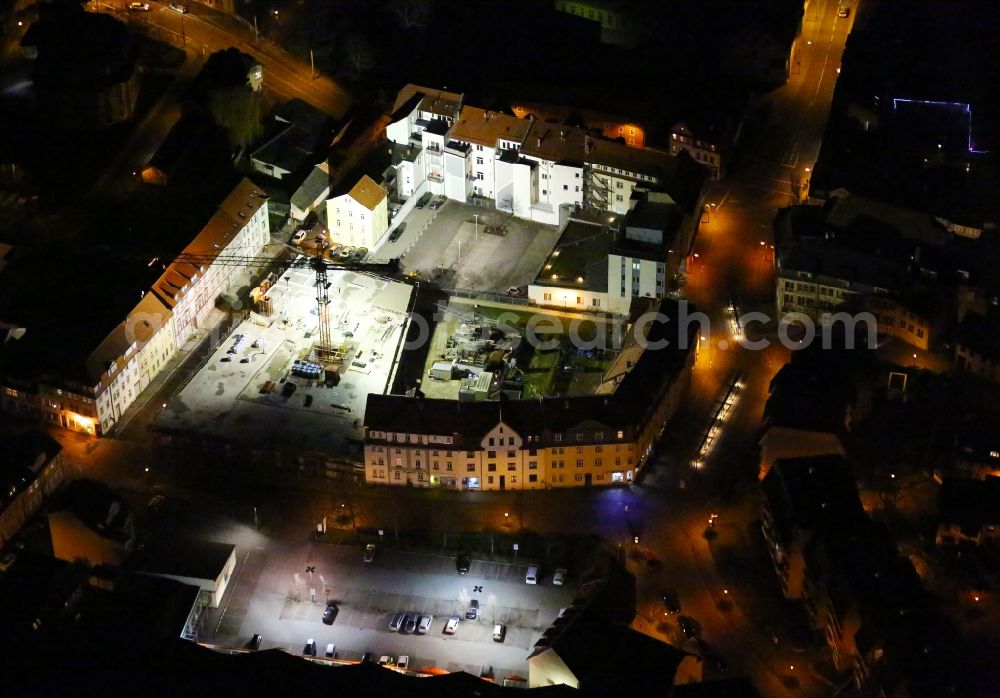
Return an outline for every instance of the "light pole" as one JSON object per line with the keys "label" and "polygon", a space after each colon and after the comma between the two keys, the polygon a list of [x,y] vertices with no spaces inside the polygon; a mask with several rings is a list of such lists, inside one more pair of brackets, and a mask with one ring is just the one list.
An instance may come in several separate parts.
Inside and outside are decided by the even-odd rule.
{"label": "light pole", "polygon": [[475,225],[475,239],[477,243],[478,241],[478,219],[479,215],[478,213],[474,213]]}

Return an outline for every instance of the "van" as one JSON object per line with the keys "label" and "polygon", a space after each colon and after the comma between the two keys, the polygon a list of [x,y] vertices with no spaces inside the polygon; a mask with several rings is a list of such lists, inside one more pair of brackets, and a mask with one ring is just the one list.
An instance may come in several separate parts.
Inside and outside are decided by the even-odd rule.
{"label": "van", "polygon": [[328,643],[325,654],[325,658],[334,658],[335,654],[335,647],[334,643]]}
{"label": "van", "polygon": [[533,585],[537,584],[538,569],[537,566],[530,566],[527,571],[525,579],[525,583],[528,584]]}

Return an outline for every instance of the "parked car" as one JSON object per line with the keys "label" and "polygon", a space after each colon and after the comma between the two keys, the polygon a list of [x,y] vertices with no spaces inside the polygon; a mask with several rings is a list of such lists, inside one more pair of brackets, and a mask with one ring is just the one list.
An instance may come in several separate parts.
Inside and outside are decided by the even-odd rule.
{"label": "parked car", "polygon": [[404,670],[408,669],[409,661],[409,655],[402,655],[397,658],[396,665],[397,669],[401,669]]}
{"label": "parked car", "polygon": [[168,6],[170,9],[181,14],[186,14],[190,11],[187,5],[179,3],[170,3]]}
{"label": "parked car", "polygon": [[248,642],[244,645],[244,649],[257,651],[260,647],[262,642],[262,636],[259,634],[254,634]]}
{"label": "parked car", "polygon": [[505,638],[506,632],[506,628],[505,624],[501,623],[496,623],[493,627],[492,637],[494,641],[499,643],[503,643]]}
{"label": "parked car", "polygon": [[560,586],[564,584],[567,572],[566,569],[560,568],[555,571],[552,581],[553,585]]}
{"label": "parked car", "polygon": [[443,634],[455,634],[459,625],[461,618],[457,616],[451,616],[447,622],[443,630]]}
{"label": "parked car", "polygon": [[317,651],[316,647],[316,643],[314,639],[309,638],[306,643],[303,650],[303,656],[316,656]]}
{"label": "parked car", "polygon": [[332,602],[328,602],[322,617],[322,622],[327,625],[332,625],[340,609]]}
{"label": "parked car", "polygon": [[507,295],[512,296],[518,297],[522,297],[527,295],[527,287],[521,286],[519,287],[509,287],[507,290]]}
{"label": "parked car", "polygon": [[358,262],[362,261],[368,253],[369,249],[364,247],[360,247],[354,249],[351,255],[351,259]]}
{"label": "parked car", "polygon": [[378,661],[378,666],[387,666],[391,665],[395,663],[393,657],[388,655],[382,655]]}
{"label": "parked car", "polygon": [[364,663],[373,663],[375,660],[373,652],[366,652],[362,655],[361,662]]}
{"label": "parked car", "polygon": [[466,619],[473,620],[477,618],[479,609],[479,601],[475,599],[470,601],[469,606],[466,612]]}
{"label": "parked car", "polygon": [[292,244],[299,245],[305,237],[308,231],[302,230],[298,230],[293,236],[291,240]]}
{"label": "parked car", "polygon": [[437,210],[441,208],[445,202],[445,197],[436,198],[431,202],[430,207],[433,210]]}
{"label": "parked car", "polygon": [[364,563],[370,563],[375,559],[376,546],[373,544],[367,544],[365,548],[363,559]]}
{"label": "parked car", "polygon": [[433,622],[433,615],[422,615],[419,619],[418,626],[416,632],[419,634],[424,634],[428,632]]}
{"label": "parked car", "polygon": [[425,192],[418,200],[416,204],[416,208],[421,209],[425,208],[431,200],[433,196],[430,192]]}
{"label": "parked car", "polygon": [[149,3],[141,2],[131,2],[129,5],[129,10],[132,11],[148,12],[150,9]]}
{"label": "parked car", "polygon": [[665,611],[671,614],[678,614],[681,610],[681,605],[676,591],[672,590],[665,590],[660,593],[660,600],[664,607]]}
{"label": "parked car", "polygon": [[845,6],[838,7],[838,17],[843,18],[847,18],[850,13],[850,8]]}
{"label": "parked car", "polygon": [[405,230],[406,223],[402,223],[390,233],[388,240],[390,242],[394,242],[398,240],[402,235]]}
{"label": "parked car", "polygon": [[325,654],[325,658],[334,658],[336,650],[334,643],[328,643]]}
{"label": "parked car", "polygon": [[338,251],[338,256],[342,258],[347,258],[351,256],[355,248],[348,246],[344,246]]}
{"label": "parked car", "polygon": [[393,615],[391,620],[389,624],[389,630],[393,632],[398,632],[402,627],[404,623],[406,617],[406,613],[402,612],[398,612]]}
{"label": "parked car", "polygon": [[416,631],[419,615],[415,613],[408,613],[405,618],[402,630],[405,633],[413,633]]}
{"label": "parked car", "polygon": [[464,575],[469,572],[471,564],[471,555],[467,553],[461,553],[456,559],[456,569],[460,575]]}

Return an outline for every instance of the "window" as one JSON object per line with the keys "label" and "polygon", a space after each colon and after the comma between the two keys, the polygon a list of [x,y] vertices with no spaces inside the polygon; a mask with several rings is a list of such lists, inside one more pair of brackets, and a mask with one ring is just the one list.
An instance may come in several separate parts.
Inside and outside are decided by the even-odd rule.
{"label": "window", "polygon": [[563,187],[564,191],[568,191],[568,185],[563,185]]}
{"label": "window", "polygon": [[495,443],[494,437],[489,437],[488,441],[488,445],[493,446]]}
{"label": "window", "polygon": [[603,460],[602,458],[599,458],[595,459],[594,464],[596,466],[603,466]]}
{"label": "window", "polygon": [[477,467],[473,464],[468,464],[467,467],[467,472],[475,472],[476,468]]}
{"label": "window", "polygon": [[516,456],[516,451],[512,450],[508,450],[507,453],[507,457],[510,458],[515,458]]}
{"label": "window", "polygon": [[554,434],[552,439],[556,442],[561,442],[562,440],[562,434]]}
{"label": "window", "polygon": [[616,187],[617,189],[621,189],[623,188],[623,184],[621,181],[617,181],[616,183]]}
{"label": "window", "polygon": [[593,300],[592,298],[592,306],[595,307],[600,307],[600,301],[598,298],[594,298]]}
{"label": "window", "polygon": [[507,440],[508,445],[514,445],[514,437],[510,436],[512,437],[508,437],[508,442]]}
{"label": "window", "polygon": [[541,195],[543,196],[547,196],[547,190],[543,189],[541,191]]}
{"label": "window", "polygon": [[576,299],[576,304],[579,305],[583,304],[583,297],[579,296],[577,296]]}
{"label": "window", "polygon": [[452,471],[453,470],[453,466],[452,462],[447,462],[446,467],[446,468],[448,471]]}
{"label": "window", "polygon": [[493,484],[494,482],[494,477],[492,476],[488,476],[488,480],[487,478],[488,484]]}
{"label": "window", "polygon": [[491,458],[496,458],[496,451],[494,450],[489,450],[487,453],[487,457],[493,459]]}
{"label": "window", "polygon": [[546,301],[551,301],[552,299],[552,295],[550,292],[547,292],[543,293],[543,300]]}
{"label": "window", "polygon": [[535,474],[529,474],[529,483],[533,483],[537,482],[537,475]]}
{"label": "window", "polygon": [[479,165],[483,165],[484,163],[484,161],[482,157],[477,157],[476,160],[476,164]]}
{"label": "window", "polygon": [[[601,431],[597,431],[599,432],[595,432],[594,436],[595,440],[603,440],[604,438],[604,433]],[[601,450],[599,446],[597,449],[598,453]]]}
{"label": "window", "polygon": [[584,461],[581,459],[577,459],[576,462],[576,467],[583,467]]}
{"label": "window", "polygon": [[577,433],[576,436],[576,440],[579,441],[583,441],[584,439],[584,434],[582,433]]}
{"label": "window", "polygon": [[580,474],[576,474],[574,479],[578,482],[583,480],[583,476]]}
{"label": "window", "polygon": [[620,439],[624,438],[624,432],[619,430],[617,433],[617,438]]}
{"label": "window", "polygon": [[394,474],[394,479],[400,479],[400,473],[399,471],[395,471]]}
{"label": "window", "polygon": [[623,196],[621,195],[616,195],[616,202],[622,202],[623,200]]}
{"label": "window", "polygon": [[508,471],[515,471],[516,469],[516,463],[512,462],[508,463]]}
{"label": "window", "polygon": [[467,451],[467,458],[475,458],[476,456],[476,452],[474,451]]}
{"label": "window", "polygon": [[529,461],[528,465],[528,469],[531,470],[537,469],[537,461]]}
{"label": "window", "polygon": [[488,472],[495,472],[496,470],[496,464],[491,463],[487,465],[487,468]]}

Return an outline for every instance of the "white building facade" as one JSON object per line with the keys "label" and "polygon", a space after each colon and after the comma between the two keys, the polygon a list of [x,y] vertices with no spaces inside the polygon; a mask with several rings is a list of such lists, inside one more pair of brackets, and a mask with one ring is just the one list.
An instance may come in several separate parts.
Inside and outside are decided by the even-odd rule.
{"label": "white building facade", "polygon": [[365,174],[350,191],[327,201],[327,218],[331,242],[351,246],[372,249],[388,229],[389,222],[388,211],[388,195],[385,189]]}

